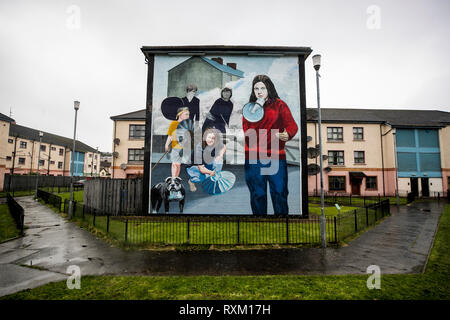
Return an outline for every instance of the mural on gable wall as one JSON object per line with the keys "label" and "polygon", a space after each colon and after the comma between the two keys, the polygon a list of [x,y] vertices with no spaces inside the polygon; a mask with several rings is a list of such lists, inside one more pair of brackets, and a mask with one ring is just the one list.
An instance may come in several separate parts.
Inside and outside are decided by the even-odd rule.
{"label": "mural on gable wall", "polygon": [[286,57],[234,55],[208,56],[178,56],[156,55],[154,67],[152,129],[152,158],[151,169],[150,212],[157,213],[242,214],[264,215],[269,214],[300,214],[301,202],[300,111],[298,57]]}

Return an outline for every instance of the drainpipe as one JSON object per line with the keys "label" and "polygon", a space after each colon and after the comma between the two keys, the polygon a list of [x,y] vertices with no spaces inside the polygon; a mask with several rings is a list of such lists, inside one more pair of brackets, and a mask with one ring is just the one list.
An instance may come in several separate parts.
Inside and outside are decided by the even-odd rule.
{"label": "drainpipe", "polygon": [[31,159],[30,174],[32,174],[33,160],[34,152],[34,148],[35,142],[36,141],[32,140],[32,148]]}
{"label": "drainpipe", "polygon": [[385,180],[384,163],[383,146],[383,139],[382,128],[382,124],[380,124],[380,136],[381,148],[382,172],[383,190],[383,196],[386,197],[385,188]]}
{"label": "drainpipe", "polygon": [[113,145],[112,162],[112,179],[114,179],[114,175],[115,169],[114,170],[115,159],[114,154],[115,150],[115,146],[114,139],[116,139],[116,126],[117,122],[118,121],[114,120],[114,130],[113,141]]}

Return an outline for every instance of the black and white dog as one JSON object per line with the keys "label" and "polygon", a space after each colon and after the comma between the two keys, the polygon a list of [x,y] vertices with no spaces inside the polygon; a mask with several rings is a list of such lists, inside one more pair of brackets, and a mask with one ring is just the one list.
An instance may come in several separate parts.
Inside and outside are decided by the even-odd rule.
{"label": "black and white dog", "polygon": [[169,201],[178,201],[179,205],[180,213],[183,213],[183,210],[185,198],[185,190],[182,184],[182,179],[178,177],[174,178],[168,177],[165,181],[152,186],[151,191],[151,197],[152,213],[158,213],[162,203],[164,202],[165,213],[168,213],[169,209]]}

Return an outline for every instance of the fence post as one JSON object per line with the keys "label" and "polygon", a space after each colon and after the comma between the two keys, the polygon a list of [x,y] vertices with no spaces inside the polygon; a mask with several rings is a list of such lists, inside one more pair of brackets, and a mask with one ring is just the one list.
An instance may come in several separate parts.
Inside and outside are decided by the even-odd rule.
{"label": "fence post", "polygon": [[94,207],[93,216],[93,226],[95,227],[96,212],[96,210]]}
{"label": "fence post", "polygon": [[126,219],[125,228],[125,243],[127,240],[128,226],[128,219]]}
{"label": "fence post", "polygon": [[191,242],[190,241],[190,221],[188,217],[187,219],[187,243]]}
{"label": "fence post", "polygon": [[355,227],[355,233],[357,233],[357,229],[358,231],[357,226],[357,211],[355,208],[354,213]]}
{"label": "fence post", "polygon": [[366,199],[365,195],[363,196],[364,208],[366,205]]}
{"label": "fence post", "polygon": [[335,242],[338,243],[337,228],[337,220],[335,215],[334,218],[334,224]]}
{"label": "fence post", "polygon": [[107,218],[107,233],[109,233],[109,226],[110,220],[110,216],[108,213]]}
{"label": "fence post", "polygon": [[377,215],[377,211],[378,211],[376,207],[375,208],[375,221],[377,221],[378,220]]}
{"label": "fence post", "polygon": [[369,226],[368,215],[368,207],[364,208],[366,209],[366,226]]}
{"label": "fence post", "polygon": [[290,217],[286,216],[286,243],[289,244],[289,218]]}
{"label": "fence post", "polygon": [[241,243],[240,242],[240,221],[238,217],[237,222],[237,244]]}

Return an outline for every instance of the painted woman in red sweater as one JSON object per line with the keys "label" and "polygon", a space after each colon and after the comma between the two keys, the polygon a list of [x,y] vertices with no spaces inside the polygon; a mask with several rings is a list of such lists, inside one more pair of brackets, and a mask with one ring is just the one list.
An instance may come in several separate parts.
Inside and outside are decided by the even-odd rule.
{"label": "painted woman in red sweater", "polygon": [[287,215],[289,212],[287,199],[288,195],[288,182],[285,143],[294,137],[299,129],[286,103],[280,99],[273,83],[267,75],[258,75],[253,80],[250,102],[264,101],[264,116],[259,122],[250,122],[243,118],[243,127],[245,138],[245,177],[250,193],[252,211],[254,215],[267,215],[267,183],[269,185],[274,213],[278,215]]}

